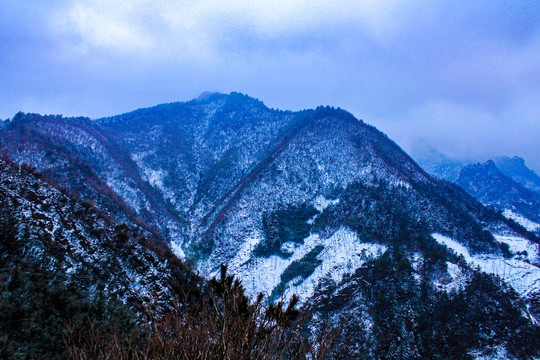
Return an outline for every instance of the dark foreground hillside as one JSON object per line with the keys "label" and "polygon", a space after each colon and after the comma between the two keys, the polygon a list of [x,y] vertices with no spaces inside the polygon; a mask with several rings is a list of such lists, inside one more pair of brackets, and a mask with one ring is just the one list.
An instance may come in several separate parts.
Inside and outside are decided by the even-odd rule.
{"label": "dark foreground hillside", "polygon": [[43,180],[41,175],[33,172],[27,167],[20,167],[3,158],[0,162],[0,309],[1,324],[0,347],[3,358],[52,358],[63,358],[65,326],[79,326],[90,320],[99,328],[132,328],[144,307],[150,304],[157,310],[162,311],[171,306],[171,300],[180,294],[193,294],[201,291],[204,283],[189,270],[168,250],[166,245],[153,238],[135,225],[119,224],[91,203],[79,200],[72,195],[61,191]]}
{"label": "dark foreground hillside", "polygon": [[159,241],[145,236],[143,229],[125,224],[115,224],[114,220],[88,204],[56,189],[27,167],[20,168],[6,159],[0,159],[0,324],[0,358],[11,359],[244,359],[282,359],[294,357],[303,358],[310,353],[316,358],[326,358],[337,332],[328,333],[325,342],[310,340],[300,326],[306,320],[295,307],[296,299],[286,306],[282,304],[266,306],[262,297],[249,300],[239,282],[223,268],[220,278],[205,282],[190,271]]}

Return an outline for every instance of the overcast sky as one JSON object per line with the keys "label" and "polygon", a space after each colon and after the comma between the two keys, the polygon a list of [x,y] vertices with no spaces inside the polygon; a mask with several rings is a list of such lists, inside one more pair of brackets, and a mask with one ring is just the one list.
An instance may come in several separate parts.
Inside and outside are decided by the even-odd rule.
{"label": "overcast sky", "polygon": [[97,117],[116,114],[165,102],[190,100],[206,90],[224,92],[239,91],[260,99],[269,107],[296,110],[324,105],[340,107],[382,130],[407,150],[421,136],[443,153],[463,157],[482,157],[500,155],[520,155],[540,173],[540,1],[490,1],[310,0],[220,0],[192,1],[170,0],[76,0],[42,1],[0,0],[0,118],[10,118],[18,111]]}

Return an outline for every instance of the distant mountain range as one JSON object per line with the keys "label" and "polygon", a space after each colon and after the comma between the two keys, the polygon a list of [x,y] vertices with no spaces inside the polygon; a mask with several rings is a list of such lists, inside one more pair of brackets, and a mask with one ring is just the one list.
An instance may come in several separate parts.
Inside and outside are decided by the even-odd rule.
{"label": "distant mountain range", "polygon": [[[341,347],[349,352],[342,357],[390,358],[425,358],[429,354],[439,358],[473,357],[483,352],[507,353],[519,356],[540,352],[536,336],[540,295],[539,238],[517,222],[480,203],[495,198],[513,202],[515,211],[534,210],[534,192],[497,173],[494,162],[485,167],[464,169],[455,181],[467,190],[429,174],[387,136],[343,110],[327,107],[294,112],[269,109],[262,102],[239,93],[206,95],[188,102],[165,104],[99,120],[19,113],[0,126],[0,149],[15,167],[6,173],[15,175],[17,166],[29,169],[66,193],[80,195],[80,201],[138,232],[158,243],[166,243],[177,256],[206,278],[216,275],[223,262],[241,279],[251,296],[263,291],[271,301],[297,293],[305,309],[309,309],[314,330],[346,318]],[[530,188],[536,185],[533,174],[512,161],[506,161],[505,171],[511,171]],[[151,287],[154,277],[169,277],[153,272],[153,276],[126,271],[120,278],[136,278]],[[85,259],[67,261],[59,271],[69,273],[71,267],[87,268]],[[55,214],[44,213],[43,226],[57,230]],[[14,220],[27,224],[31,211],[14,212]],[[526,329],[523,336],[512,335],[517,326]],[[135,250],[137,258],[146,256],[143,249]],[[499,275],[512,289],[492,276]],[[470,317],[464,315],[462,307],[467,307]],[[181,279],[190,279],[192,275],[186,272]],[[506,195],[511,190],[519,199]],[[134,288],[130,280],[123,287]],[[445,314],[453,316],[452,321],[445,320]]]}
{"label": "distant mountain range", "polygon": [[523,186],[528,189],[536,192],[540,192],[540,177],[531,169],[526,166],[524,159],[515,156],[511,158],[507,157],[499,157],[495,158],[495,163],[498,169],[504,174]]}
{"label": "distant mountain range", "polygon": [[455,159],[440,153],[431,146],[424,140],[420,140],[414,150],[415,157],[418,161],[431,175],[456,183],[481,202],[502,211],[508,217],[518,222],[531,231],[540,231],[540,177],[531,169],[526,166],[524,159],[517,156],[511,157],[497,157],[484,163],[472,163]]}
{"label": "distant mountain range", "polygon": [[[463,168],[456,183],[484,204],[492,206],[502,211],[506,211],[508,216],[513,217],[517,220],[516,214],[533,222],[528,225],[531,230],[538,230],[538,226],[532,225],[540,223],[540,193],[528,189],[508,176],[502,173],[494,161],[489,161],[483,164],[477,164],[469,165]],[[537,175],[533,171],[532,175]]]}

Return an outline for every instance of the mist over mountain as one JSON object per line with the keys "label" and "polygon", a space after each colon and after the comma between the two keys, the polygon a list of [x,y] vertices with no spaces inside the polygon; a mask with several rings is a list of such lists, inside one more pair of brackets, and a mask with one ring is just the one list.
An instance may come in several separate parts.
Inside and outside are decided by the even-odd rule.
{"label": "mist over mountain", "polygon": [[438,151],[426,140],[423,138],[417,138],[411,150],[411,155],[423,169],[433,176],[452,182],[455,182],[459,176],[461,170],[469,161],[455,159]]}
{"label": "mist over mountain", "polygon": [[[262,102],[239,93],[223,94],[211,93],[188,102],[164,104],[98,120],[19,113],[0,127],[0,149],[11,161],[29,168],[117,220],[131,224],[149,237],[165,243],[180,258],[206,278],[217,275],[223,263],[242,281],[249,296],[263,292],[270,301],[298,295],[305,309],[311,309],[313,329],[348,318],[341,347],[351,350],[342,357],[384,358],[397,353],[399,358],[422,358],[435,352],[438,358],[467,358],[486,352],[523,356],[539,353],[536,341],[540,279],[537,236],[494,209],[488,208],[458,186],[429,175],[409,155],[383,133],[339,108],[324,107],[296,112],[269,109]],[[468,184],[481,190],[491,184],[476,176]],[[443,313],[456,315],[451,323],[444,319]],[[516,328],[523,328],[523,335],[513,335]]]}
{"label": "mist over mountain", "polygon": [[493,206],[503,212],[505,216],[518,222],[532,231],[536,231],[540,229],[538,213],[538,200],[540,179],[534,171],[526,166],[524,159],[517,156],[511,157],[497,157],[484,163],[482,162],[476,163],[472,160],[456,159],[441,153],[424,140],[419,139],[413,152],[415,158],[427,172],[436,177],[456,183],[485,205]]}
{"label": "mist over mountain", "polygon": [[[437,177],[451,182],[455,182],[459,176],[462,168],[477,162],[484,162],[488,159],[467,159],[454,157],[441,153],[423,138],[418,138],[414,143],[411,153],[412,157],[430,174]],[[518,156],[509,157],[507,156],[498,156],[491,159],[502,173],[521,185],[530,190],[540,192],[540,178],[533,169],[527,167],[524,159]]]}

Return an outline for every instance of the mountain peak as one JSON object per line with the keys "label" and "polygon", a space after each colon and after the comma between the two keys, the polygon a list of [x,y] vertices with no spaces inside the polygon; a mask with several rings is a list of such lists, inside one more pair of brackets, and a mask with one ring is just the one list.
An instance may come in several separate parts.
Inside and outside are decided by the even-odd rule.
{"label": "mountain peak", "polygon": [[212,96],[217,95],[217,96],[222,95],[222,93],[209,91],[205,91],[201,93],[195,100],[200,100],[198,101],[204,100]]}
{"label": "mountain peak", "polygon": [[485,169],[491,170],[495,170],[499,171],[499,170],[496,165],[494,161],[490,159],[483,164],[482,164]]}
{"label": "mountain peak", "polygon": [[468,181],[472,181],[472,179],[476,179],[472,182],[477,182],[479,178],[486,179],[497,179],[498,182],[502,182],[506,184],[514,183],[509,177],[508,177],[501,172],[493,160],[489,160],[483,163],[479,162],[465,166],[461,169],[460,174],[456,182],[458,184],[466,189],[468,188],[464,184],[465,179],[468,179]]}
{"label": "mountain peak", "polygon": [[227,94],[216,92],[205,91],[196,98],[188,102],[188,104],[206,104],[220,101],[224,102],[224,106],[229,107],[234,106],[232,107],[236,108],[248,105],[254,106],[253,105],[262,107],[267,108],[262,101],[239,92],[231,92]]}

